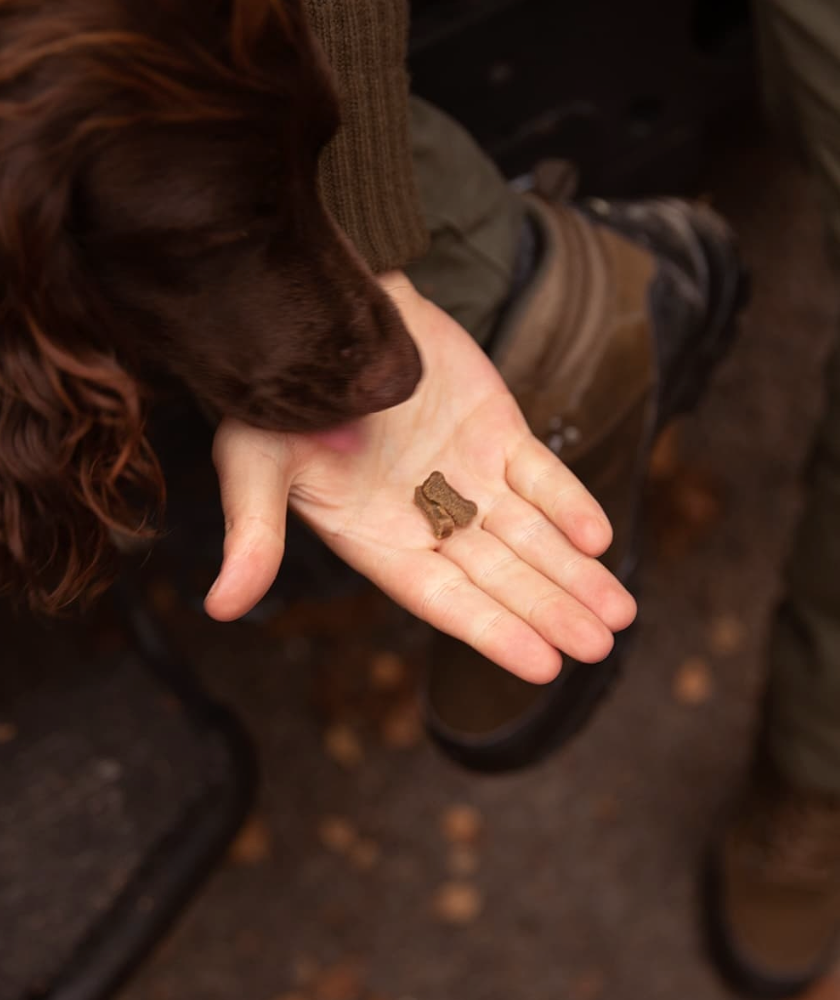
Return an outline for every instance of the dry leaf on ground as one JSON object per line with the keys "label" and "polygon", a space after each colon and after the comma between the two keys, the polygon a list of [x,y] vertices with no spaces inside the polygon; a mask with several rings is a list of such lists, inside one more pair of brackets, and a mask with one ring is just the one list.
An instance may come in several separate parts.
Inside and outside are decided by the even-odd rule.
{"label": "dry leaf on ground", "polygon": [[698,706],[707,702],[713,693],[714,683],[712,674],[706,661],[699,657],[691,657],[681,665],[674,676],[672,691],[674,699],[678,704],[685,706]]}
{"label": "dry leaf on ground", "polygon": [[361,764],[364,758],[364,752],[360,740],[352,728],[346,725],[338,724],[327,729],[324,736],[324,748],[327,755],[339,765],[349,770],[356,768]]}
{"label": "dry leaf on ground", "polygon": [[348,854],[349,859],[352,865],[357,869],[361,871],[369,871],[379,862],[381,855],[381,848],[375,841],[370,838],[359,838],[351,847]]}
{"label": "dry leaf on ground", "polygon": [[443,884],[439,887],[434,896],[432,905],[435,916],[442,922],[459,925],[464,925],[474,922],[479,915],[483,907],[482,895],[474,884],[462,881],[451,881]]}
{"label": "dry leaf on ground", "polygon": [[453,844],[468,845],[473,845],[479,841],[483,831],[483,819],[479,811],[473,806],[465,804],[460,804],[448,808],[441,817],[441,828],[445,838]]}
{"label": "dry leaf on ground", "polygon": [[385,746],[394,749],[408,749],[414,747],[422,740],[424,732],[421,714],[414,698],[410,698],[402,701],[388,711],[381,722],[380,729],[381,739]]}
{"label": "dry leaf on ground", "polygon": [[317,831],[318,839],[325,848],[335,853],[344,855],[348,853],[357,840],[358,836],[357,830],[351,821],[343,817],[335,816],[324,817],[318,824]]}
{"label": "dry leaf on ground", "polygon": [[271,836],[268,826],[261,817],[254,815],[247,821],[229,849],[228,857],[232,863],[242,865],[254,865],[266,861],[271,855]]}
{"label": "dry leaf on ground", "polygon": [[710,624],[708,637],[709,647],[712,652],[718,655],[731,655],[742,650],[746,639],[746,626],[738,617],[732,614],[724,614],[715,618]]}
{"label": "dry leaf on ground", "polygon": [[408,672],[404,662],[396,653],[385,651],[375,653],[370,662],[369,673],[371,686],[380,691],[393,691],[399,689],[406,681]]}

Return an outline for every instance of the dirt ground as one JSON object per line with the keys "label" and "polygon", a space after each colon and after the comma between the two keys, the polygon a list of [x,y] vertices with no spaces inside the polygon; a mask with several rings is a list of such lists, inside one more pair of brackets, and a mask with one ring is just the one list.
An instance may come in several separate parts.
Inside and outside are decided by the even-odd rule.
{"label": "dirt ground", "polygon": [[[711,200],[735,222],[754,278],[754,296],[738,342],[696,414],[659,453],[651,495],[648,555],[643,567],[639,624],[622,682],[586,732],[556,757],[522,774],[492,778],[471,775],[447,761],[423,738],[411,692],[426,649],[427,630],[367,588],[352,587],[328,603],[268,612],[260,621],[220,626],[184,606],[163,577],[151,587],[155,602],[210,689],[233,706],[256,740],[263,774],[258,810],[228,857],[151,960],[120,995],[123,1000],[719,1000],[729,995],[705,959],[696,918],[696,875],[700,857],[745,770],[761,684],[762,649],[798,504],[797,482],[819,407],[819,370],[839,317],[835,281],[824,258],[820,210],[805,172],[762,138],[749,138],[719,156],[708,184]],[[810,999],[840,1000],[840,973]]]}

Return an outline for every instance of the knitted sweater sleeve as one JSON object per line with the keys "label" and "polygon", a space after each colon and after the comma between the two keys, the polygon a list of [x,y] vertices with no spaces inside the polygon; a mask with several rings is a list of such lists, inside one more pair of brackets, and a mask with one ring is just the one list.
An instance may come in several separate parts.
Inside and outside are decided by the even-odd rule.
{"label": "knitted sweater sleeve", "polygon": [[337,81],[342,116],[342,127],[323,153],[321,164],[321,186],[326,205],[371,268],[377,273],[404,266],[424,252],[429,241],[414,180],[409,130],[407,57],[408,7],[406,0],[304,0],[307,19],[325,51]]}

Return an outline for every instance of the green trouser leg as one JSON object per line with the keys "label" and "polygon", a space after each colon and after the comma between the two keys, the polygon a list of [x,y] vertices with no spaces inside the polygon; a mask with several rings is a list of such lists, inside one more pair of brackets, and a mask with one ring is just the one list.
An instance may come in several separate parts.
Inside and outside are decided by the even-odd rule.
{"label": "green trouser leg", "polygon": [[[826,411],[817,435],[809,470],[807,499],[788,567],[786,595],[770,632],[768,693],[764,732],[772,756],[789,779],[805,787],[840,794],[840,344],[826,369]],[[840,6],[833,0],[759,0],[756,9],[765,68],[765,91],[772,115],[803,147],[821,181],[829,229],[836,246],[840,248]]]}
{"label": "green trouser leg", "polygon": [[772,755],[789,779],[805,787],[840,795],[840,349],[836,349],[827,369],[828,408],[818,434],[808,477],[809,492],[788,569],[787,592],[770,634],[768,703],[765,732]]}
{"label": "green trouser leg", "polygon": [[524,222],[524,207],[521,199],[510,190],[496,167],[461,126],[442,112],[418,98],[411,99],[411,126],[416,180],[432,240],[427,256],[406,269],[417,289],[451,315],[482,344],[486,342],[511,292]]}

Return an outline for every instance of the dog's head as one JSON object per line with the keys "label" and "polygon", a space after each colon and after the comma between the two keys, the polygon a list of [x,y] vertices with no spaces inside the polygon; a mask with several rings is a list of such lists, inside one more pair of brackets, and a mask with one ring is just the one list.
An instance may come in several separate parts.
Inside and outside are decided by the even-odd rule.
{"label": "dog's head", "polygon": [[337,102],[323,55],[308,31],[298,0],[83,0],[46,5],[34,0],[0,0],[0,586],[26,589],[31,604],[53,610],[98,585],[113,555],[113,534],[144,534],[164,491],[159,469],[144,434],[144,387],[160,372],[175,374],[211,409],[272,430],[320,430],[401,402],[411,394],[421,373],[417,352],[391,304],[323,207],[318,193],[317,158],[338,125]]}

